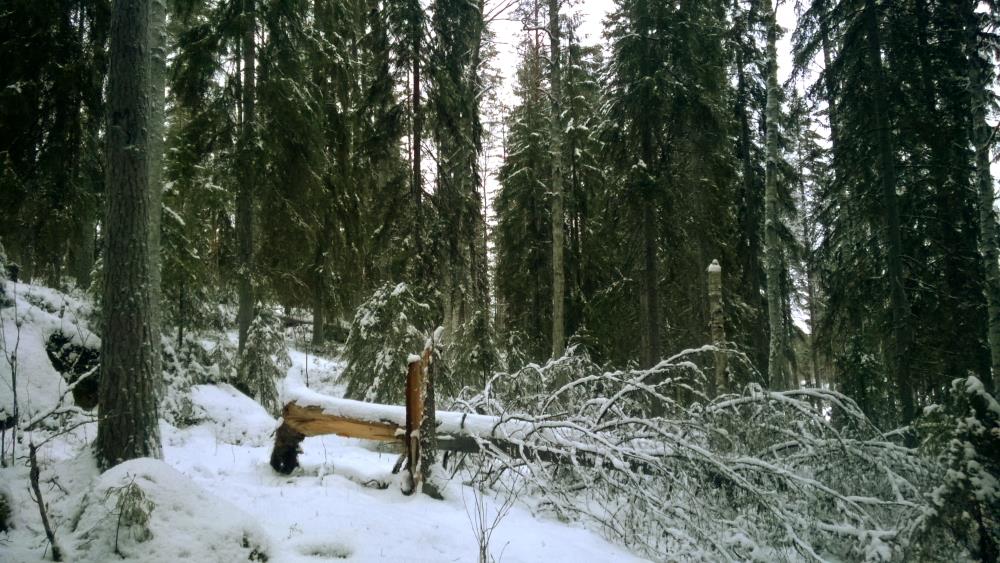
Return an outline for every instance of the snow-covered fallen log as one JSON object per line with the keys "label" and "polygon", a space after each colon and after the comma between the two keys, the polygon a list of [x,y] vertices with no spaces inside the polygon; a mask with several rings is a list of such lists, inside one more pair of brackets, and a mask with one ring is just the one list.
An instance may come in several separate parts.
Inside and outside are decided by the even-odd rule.
{"label": "snow-covered fallen log", "polygon": [[[294,456],[303,438],[330,434],[368,440],[404,443],[407,413],[405,407],[364,402],[323,395],[302,387],[286,391],[281,426],[276,434],[275,451],[272,455],[272,466],[279,472],[288,473],[298,465],[294,461]],[[441,450],[469,453],[478,453],[485,447],[544,461],[572,460],[572,456],[560,452],[528,445],[527,441],[536,433],[550,431],[556,427],[517,419],[450,411],[436,411],[437,448]],[[577,459],[576,463],[589,461]]]}

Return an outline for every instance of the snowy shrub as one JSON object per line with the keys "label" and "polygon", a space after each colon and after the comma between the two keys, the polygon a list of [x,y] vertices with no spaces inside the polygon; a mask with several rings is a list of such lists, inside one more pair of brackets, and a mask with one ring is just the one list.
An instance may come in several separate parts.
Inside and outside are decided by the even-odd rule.
{"label": "snowy shrub", "polygon": [[[399,404],[403,402],[408,357],[423,350],[429,333],[434,327],[430,306],[419,301],[406,284],[401,283],[395,286],[387,284],[376,291],[356,312],[343,354],[347,364],[342,376],[347,384],[346,394],[348,398],[384,403]],[[447,379],[440,371],[436,376],[439,390],[443,384],[447,388]]]}
{"label": "snowy shrub", "polygon": [[[934,512],[929,519],[931,529],[941,528],[953,531],[955,541],[977,561],[995,561],[1000,559],[1000,460],[1000,404],[985,388],[978,378],[972,376],[953,380],[951,388],[950,404],[946,407],[932,406],[925,409],[925,415],[918,427],[926,438],[923,447],[929,455],[936,456],[944,470],[942,482],[930,493]],[[947,557],[948,553],[927,553],[928,558]],[[943,542],[925,542],[928,546],[941,547]]]}
{"label": "snowy shrub", "polygon": [[280,323],[274,312],[267,308],[259,307],[258,314],[250,325],[244,350],[240,359],[239,378],[239,385],[273,415],[279,415],[281,408],[278,401],[277,384],[286,374],[291,364]]}
{"label": "snowy shrub", "polygon": [[[231,354],[227,354],[220,340],[212,350],[208,350],[202,342],[189,336],[185,338],[180,347],[176,347],[173,339],[166,335],[161,335],[161,362],[164,384],[164,392],[161,401],[161,414],[167,421],[176,426],[185,426],[196,422],[193,411],[190,393],[193,385],[220,382],[220,375],[219,363],[224,363],[224,368],[229,369],[231,365]],[[231,353],[232,345],[227,348]]]}
{"label": "snowy shrub", "polygon": [[152,533],[149,527],[150,514],[154,508],[153,504],[146,496],[141,487],[137,486],[134,478],[123,486],[107,488],[105,499],[106,503],[109,499],[114,506],[113,512],[116,518],[115,541],[115,553],[121,556],[118,544],[122,531],[125,530],[135,542],[142,543],[152,538]]}
{"label": "snowy shrub", "polygon": [[[577,352],[542,367],[529,366],[514,374],[496,374],[481,393],[462,402],[467,410],[493,414],[523,430],[482,440],[479,473],[485,482],[497,484],[525,483],[542,498],[539,507],[567,520],[587,520],[599,526],[607,535],[656,560],[762,560],[839,558],[876,561],[904,557],[927,511],[923,494],[933,476],[933,468],[909,449],[896,445],[875,428],[851,399],[830,390],[802,389],[773,393],[752,382],[737,392],[710,399],[705,393],[707,357],[716,350],[710,347],[680,353],[650,369],[604,372]],[[753,371],[743,355],[731,354],[729,362],[736,370]],[[831,424],[829,411],[840,411],[840,426]]]}

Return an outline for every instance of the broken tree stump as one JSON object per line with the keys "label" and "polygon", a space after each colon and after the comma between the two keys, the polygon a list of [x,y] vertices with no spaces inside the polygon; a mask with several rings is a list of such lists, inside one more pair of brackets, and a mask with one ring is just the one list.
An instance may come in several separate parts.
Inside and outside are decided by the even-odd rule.
{"label": "broken tree stump", "polygon": [[411,357],[408,366],[406,386],[406,421],[404,443],[406,448],[407,466],[410,481],[408,490],[403,492],[409,494],[416,491],[422,479],[420,459],[421,459],[420,449],[421,445],[420,431],[424,416],[424,382],[425,368],[423,359],[419,357]]}
{"label": "broken tree stump", "polygon": [[727,355],[722,349],[725,342],[725,319],[723,307],[722,284],[722,270],[717,260],[713,260],[707,269],[708,277],[709,325],[712,343],[717,348],[714,354],[715,360],[715,371],[714,376],[710,381],[709,393],[712,398],[719,392],[728,392],[729,386],[727,367]]}

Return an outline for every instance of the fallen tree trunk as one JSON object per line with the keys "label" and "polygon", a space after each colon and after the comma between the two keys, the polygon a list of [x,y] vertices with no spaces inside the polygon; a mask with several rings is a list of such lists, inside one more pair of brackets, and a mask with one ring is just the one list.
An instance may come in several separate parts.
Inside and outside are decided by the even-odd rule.
{"label": "fallen tree trunk", "polygon": [[[371,403],[328,397],[303,389],[297,399],[286,404],[283,410],[283,421],[276,433],[275,445],[271,457],[271,465],[279,473],[288,474],[298,466],[297,455],[300,451],[300,444],[307,437],[334,434],[344,437],[396,443],[402,452],[408,452],[406,440],[406,411],[404,407]],[[586,451],[576,451],[569,453],[564,449],[550,449],[529,445],[526,440],[529,435],[542,431],[531,423],[492,416],[446,411],[436,411],[436,430],[437,450],[477,454],[488,448],[514,458],[552,463],[562,462],[589,467],[613,467],[609,461]],[[643,473],[650,473],[646,461],[637,459],[626,462],[631,469]]]}

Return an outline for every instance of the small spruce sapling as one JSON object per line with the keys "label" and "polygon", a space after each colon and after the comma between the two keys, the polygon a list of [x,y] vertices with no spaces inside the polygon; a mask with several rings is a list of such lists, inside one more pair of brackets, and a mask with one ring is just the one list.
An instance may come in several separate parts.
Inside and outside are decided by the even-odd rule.
{"label": "small spruce sapling", "polygon": [[239,382],[243,389],[263,406],[270,413],[277,416],[280,412],[277,384],[285,375],[291,363],[279,321],[272,310],[258,306],[258,313],[252,322],[248,332],[247,342],[240,359]]}
{"label": "small spruce sapling", "polygon": [[943,481],[932,491],[930,496],[935,514],[930,523],[943,524],[945,529],[962,531],[958,538],[977,561],[996,561],[1000,556],[1000,521],[997,517],[1000,512],[1000,404],[977,377],[953,379],[950,404],[946,407],[932,406],[925,409],[925,415],[917,427],[928,437],[922,446],[928,454],[935,455],[945,471]]}
{"label": "small spruce sapling", "polygon": [[408,357],[424,348],[427,333],[434,326],[430,306],[419,301],[407,284],[401,283],[395,286],[388,284],[383,286],[358,308],[353,320],[344,353],[348,364],[342,376],[347,383],[346,396],[350,398],[383,403],[402,404],[404,392]]}

